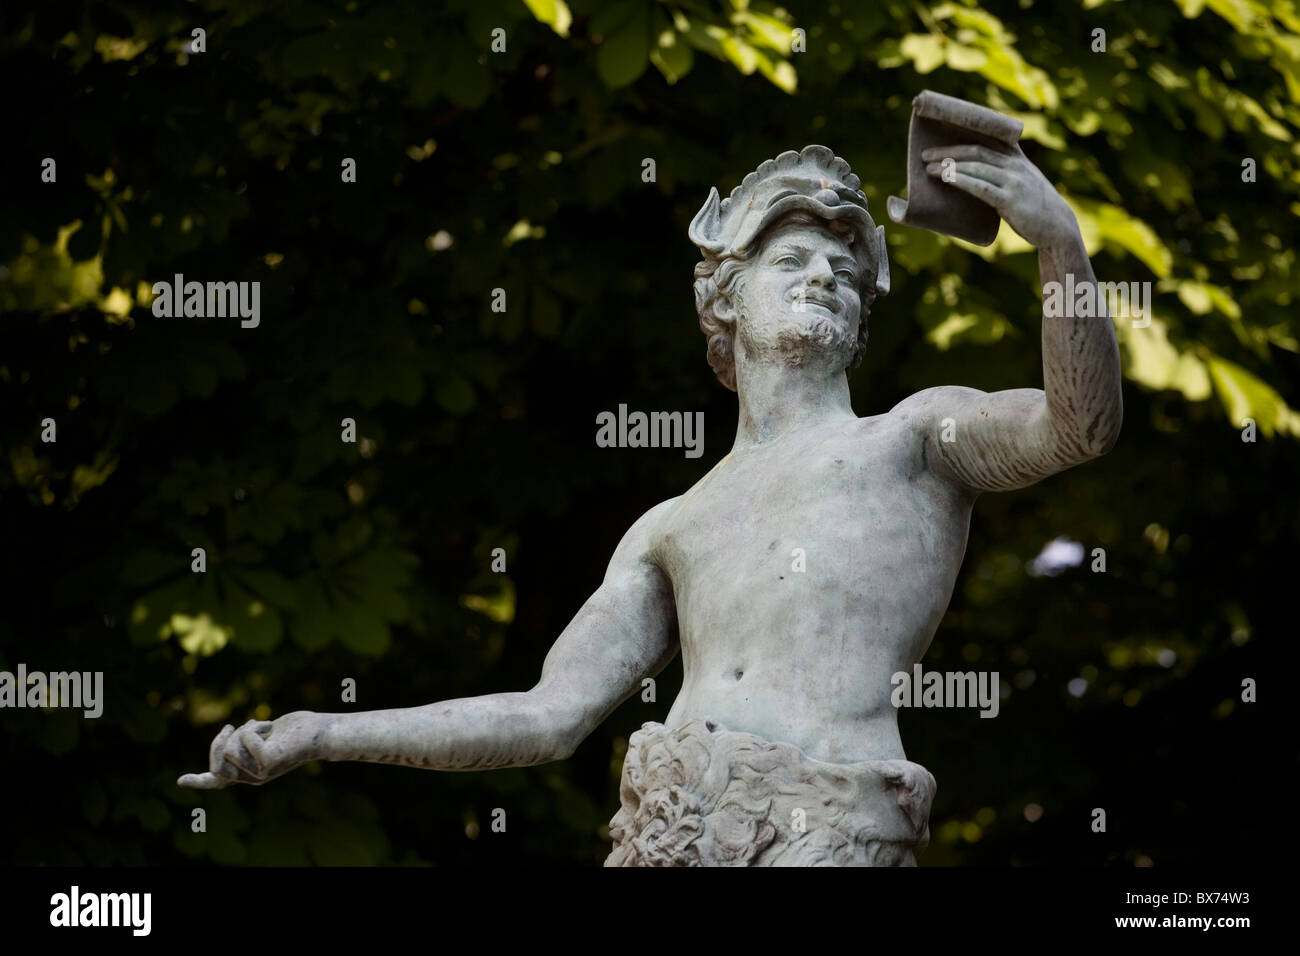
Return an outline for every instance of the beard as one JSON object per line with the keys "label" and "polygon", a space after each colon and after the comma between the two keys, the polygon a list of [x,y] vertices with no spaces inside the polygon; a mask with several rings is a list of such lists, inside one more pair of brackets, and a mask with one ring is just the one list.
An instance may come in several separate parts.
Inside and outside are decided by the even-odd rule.
{"label": "beard", "polygon": [[812,310],[804,313],[793,313],[794,320],[757,326],[742,305],[740,312],[738,340],[748,359],[760,362],[776,360],[789,367],[798,367],[810,361],[833,361],[842,368],[847,368],[853,358],[857,344],[857,334],[851,335],[836,318]]}

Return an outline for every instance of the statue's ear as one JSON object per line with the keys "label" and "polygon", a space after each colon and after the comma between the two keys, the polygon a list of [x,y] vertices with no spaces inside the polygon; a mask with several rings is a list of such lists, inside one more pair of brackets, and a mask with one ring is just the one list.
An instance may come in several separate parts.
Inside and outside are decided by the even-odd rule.
{"label": "statue's ear", "polygon": [[731,296],[719,291],[712,304],[712,310],[716,318],[734,326],[738,311]]}

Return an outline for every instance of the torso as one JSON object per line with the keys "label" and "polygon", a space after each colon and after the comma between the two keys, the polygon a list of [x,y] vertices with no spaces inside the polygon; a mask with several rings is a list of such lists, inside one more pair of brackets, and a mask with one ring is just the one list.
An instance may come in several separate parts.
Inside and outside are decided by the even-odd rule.
{"label": "torso", "polygon": [[685,680],[665,722],[672,728],[695,718],[712,718],[728,728],[794,744],[816,759],[834,762],[904,758],[890,695],[892,674],[909,669],[924,654],[947,607],[965,549],[972,500],[925,467],[921,444],[900,417],[884,415],[833,423],[732,454],[664,512],[651,536],[651,553],[673,583]]}

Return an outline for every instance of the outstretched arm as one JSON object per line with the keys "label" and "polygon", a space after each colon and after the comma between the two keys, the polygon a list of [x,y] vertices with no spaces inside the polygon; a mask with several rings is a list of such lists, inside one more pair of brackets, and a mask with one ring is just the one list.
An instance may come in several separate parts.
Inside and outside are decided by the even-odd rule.
{"label": "outstretched arm", "polygon": [[274,721],[252,721],[237,730],[227,725],[212,743],[208,772],[181,776],[179,785],[199,789],[217,789],[236,783],[260,784],[315,759],[377,762],[444,770],[472,770],[533,765],[567,757],[597,724],[640,687],[641,679],[659,672],[677,652],[676,616],[671,583],[649,556],[649,531],[668,501],[644,515],[626,534],[612,558],[603,583],[564,630],[546,658],[538,684],[529,691],[451,700],[417,707],[346,714],[291,713]]}
{"label": "outstretched arm", "polygon": [[[925,441],[927,460],[935,471],[972,492],[1016,489],[1108,452],[1117,440],[1122,421],[1121,370],[1115,332],[1100,294],[1096,317],[1042,316],[1043,389],[1016,389],[990,393],[968,388],[946,387],[924,390],[901,403],[896,410],[910,417]],[[989,203],[1023,237],[1039,251],[1040,283],[1064,283],[1070,274],[1075,288],[1097,283],[1074,216],[1068,205],[1018,147],[1002,150],[976,145],[937,148],[922,154],[930,174],[942,178],[947,158],[951,185]]]}

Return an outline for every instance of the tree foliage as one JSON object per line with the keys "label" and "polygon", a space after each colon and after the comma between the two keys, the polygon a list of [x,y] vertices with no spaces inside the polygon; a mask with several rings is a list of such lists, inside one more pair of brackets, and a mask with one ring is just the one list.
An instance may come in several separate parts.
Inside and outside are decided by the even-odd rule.
{"label": "tree foliage", "polygon": [[[310,768],[265,787],[198,795],[174,787],[222,724],[298,710],[379,709],[531,686],[549,645],[594,586],[623,528],[651,505],[686,488],[726,450],[735,400],[712,380],[692,307],[687,224],[713,185],[725,190],[778,151],[822,141],[851,162],[880,222],[886,196],[902,191],[910,98],[926,87],[989,105],[1024,120],[1026,149],[1073,205],[1102,281],[1153,283],[1150,325],[1117,321],[1126,375],[1126,432],[1110,457],[1027,490],[978,503],[965,567],[926,666],[997,669],[1011,692],[997,721],[965,713],[903,713],[904,743],[940,780],[928,863],[1163,862],[1234,858],[1259,844],[1255,821],[1233,819],[1207,849],[1199,820],[1226,800],[1204,757],[1248,754],[1262,725],[1240,693],[1278,632],[1300,518],[1278,484],[1297,467],[1296,215],[1300,212],[1300,15],[1290,1],[793,4],[566,0],[454,0],[441,4],[210,0],[164,9],[115,0],[3,11],[0,48],[16,101],[0,229],[1,513],[6,530],[0,668],[104,670],[108,702],[97,722],[63,711],[5,713],[11,770],[31,783],[27,824],[6,845],[18,863],[487,863],[603,859],[626,735],[667,712],[680,663],[663,674],[654,705],[634,697],[565,764],[465,776],[356,765]],[[867,361],[851,378],[858,414],[879,413],[915,389],[946,382],[995,389],[1039,385],[1037,257],[1009,229],[985,249],[886,222],[895,290],[876,304]],[[618,406],[706,410],[706,455],[595,448],[596,412]],[[261,324],[154,317],[151,285],[174,276],[261,282]],[[1031,574],[1032,559],[1057,535],[1085,545],[1084,564],[1054,575]],[[1108,807],[1110,832],[1091,833],[1088,813]],[[208,809],[208,833],[191,832],[190,808]],[[488,831],[494,807],[508,809],[507,834]],[[343,679],[358,680],[357,704],[339,703]],[[356,420],[359,442],[339,441],[343,418]],[[508,553],[507,574],[490,572],[495,547]],[[192,549],[205,549],[207,572],[191,572]],[[57,442],[41,441],[43,419],[57,421]],[[57,181],[41,182],[44,158],[56,160]]]}

